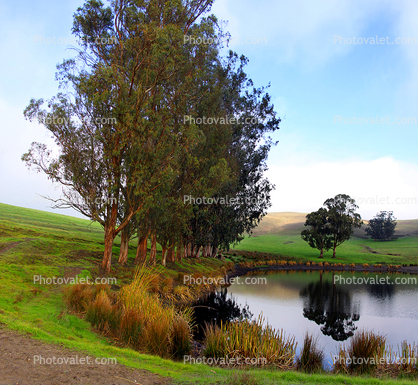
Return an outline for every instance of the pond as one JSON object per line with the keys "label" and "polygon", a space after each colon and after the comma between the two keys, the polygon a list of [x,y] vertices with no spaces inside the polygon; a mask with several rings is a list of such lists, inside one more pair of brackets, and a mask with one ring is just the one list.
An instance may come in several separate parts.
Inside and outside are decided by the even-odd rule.
{"label": "pond", "polygon": [[[288,334],[294,335],[298,344],[297,355],[303,343],[304,334],[308,331],[319,337],[319,343],[324,349],[329,368],[333,356],[338,354],[338,346],[349,341],[355,331],[365,329],[386,336],[387,342],[396,352],[401,343],[406,340],[410,343],[418,343],[418,276],[409,274],[378,274],[369,272],[295,271],[265,271],[254,273],[250,276],[241,277],[234,283],[206,300],[199,303],[195,311],[198,324],[214,319],[232,320],[241,317],[256,318],[261,312],[268,323],[277,329],[282,329]],[[218,307],[223,311],[217,312]]]}

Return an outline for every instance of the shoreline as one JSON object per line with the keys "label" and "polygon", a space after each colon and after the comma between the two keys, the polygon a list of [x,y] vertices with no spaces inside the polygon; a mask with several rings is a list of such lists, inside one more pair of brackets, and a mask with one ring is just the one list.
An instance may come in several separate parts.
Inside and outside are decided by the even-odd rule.
{"label": "shoreline", "polygon": [[386,264],[381,267],[373,267],[375,266],[365,267],[362,265],[356,265],[355,267],[345,266],[346,267],[338,266],[317,266],[295,265],[277,265],[265,266],[243,267],[235,264],[234,268],[226,273],[226,279],[234,278],[239,276],[243,276],[251,272],[260,271],[317,271],[352,272],[362,272],[385,273],[394,274],[398,273],[407,274],[418,274],[418,266],[404,266],[397,268],[392,268],[390,270]]}

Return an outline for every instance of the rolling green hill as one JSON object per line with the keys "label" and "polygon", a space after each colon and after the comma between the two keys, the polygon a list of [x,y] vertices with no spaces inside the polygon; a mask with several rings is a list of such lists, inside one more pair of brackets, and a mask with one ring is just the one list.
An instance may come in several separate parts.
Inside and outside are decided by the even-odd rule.
{"label": "rolling green hill", "polygon": [[[366,224],[360,229],[356,229],[351,239],[337,248],[337,257],[333,262],[350,263],[363,263],[414,264],[418,262],[418,219],[414,220],[399,220],[395,234],[398,239],[390,242],[381,242],[370,239],[365,232]],[[305,213],[285,212],[281,213],[269,213],[262,220],[251,237],[247,237],[239,244],[232,248],[237,251],[255,251],[282,255],[304,261],[317,259],[319,255],[319,250],[310,248],[308,244],[301,239],[300,233],[304,229]],[[325,259],[331,259],[333,251],[329,251],[324,254]]]}

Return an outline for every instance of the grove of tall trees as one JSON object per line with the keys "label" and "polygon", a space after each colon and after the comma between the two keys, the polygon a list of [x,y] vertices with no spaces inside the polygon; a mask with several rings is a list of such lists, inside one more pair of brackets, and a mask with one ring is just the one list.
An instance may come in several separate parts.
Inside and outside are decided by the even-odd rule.
{"label": "grove of tall trees", "polygon": [[[135,235],[139,238],[135,262],[142,263],[147,257],[147,242],[151,241],[150,262],[156,264],[156,243],[162,246],[162,265],[185,257],[214,256],[219,248],[227,248],[256,226],[270,205],[270,192],[274,187],[264,176],[269,149],[275,144],[268,135],[279,128],[280,121],[264,87],[256,88],[243,70],[249,59],[230,51],[225,55],[220,54],[228,40],[215,16],[209,14],[213,0],[115,0],[106,5],[96,0],[89,0],[75,12],[72,32],[80,41],[74,57],[57,66],[60,92],[45,103],[43,99],[32,99],[24,112],[26,119],[38,121],[55,138],[56,150],[35,142],[22,159],[27,165],[45,173],[51,180],[62,185],[62,198],[54,202],[57,207],[71,207],[104,227],[105,246],[102,269],[110,273],[113,244],[117,235],[121,237],[119,263],[126,264],[129,240]],[[211,205],[196,199],[189,198],[212,198]]]}

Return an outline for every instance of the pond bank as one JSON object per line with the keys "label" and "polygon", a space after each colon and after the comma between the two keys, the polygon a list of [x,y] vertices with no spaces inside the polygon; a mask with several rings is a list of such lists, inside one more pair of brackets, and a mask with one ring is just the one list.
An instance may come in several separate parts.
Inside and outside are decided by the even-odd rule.
{"label": "pond bank", "polygon": [[230,279],[235,277],[242,276],[255,271],[282,271],[330,271],[339,272],[343,271],[352,272],[363,272],[386,273],[418,274],[418,266],[404,266],[397,268],[390,268],[386,265],[382,265],[382,267],[376,267],[372,266],[366,267],[362,265],[356,265],[355,267],[345,266],[346,267],[338,266],[325,266],[287,265],[256,266],[252,267],[244,267],[237,264],[233,269],[228,271],[226,275],[226,279]]}

